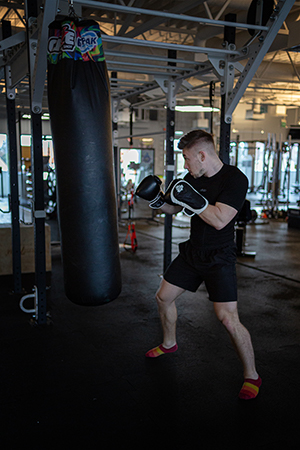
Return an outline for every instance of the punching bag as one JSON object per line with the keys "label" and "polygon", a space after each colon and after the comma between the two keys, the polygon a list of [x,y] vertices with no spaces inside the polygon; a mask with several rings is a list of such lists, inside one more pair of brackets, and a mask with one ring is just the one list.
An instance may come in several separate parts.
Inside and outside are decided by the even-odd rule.
{"label": "punching bag", "polygon": [[49,26],[48,55],[48,102],[51,124],[55,158],[58,204],[58,211],[65,290],[67,297],[75,304],[88,306],[104,304],[116,298],[121,290],[121,274],[119,253],[117,214],[112,147],[112,126],[109,82],[99,26],[94,20],[79,20],[68,17],[52,22]]}

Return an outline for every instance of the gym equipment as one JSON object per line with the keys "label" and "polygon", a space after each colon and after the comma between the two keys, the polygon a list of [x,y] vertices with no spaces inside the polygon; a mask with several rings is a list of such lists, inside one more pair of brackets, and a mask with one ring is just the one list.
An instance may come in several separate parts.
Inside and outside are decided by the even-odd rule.
{"label": "gym equipment", "polygon": [[112,145],[111,103],[109,82],[99,26],[96,21],[65,17],[50,23],[49,28],[48,53],[48,98],[55,157],[58,209],[65,288],[66,295],[75,304],[87,306],[97,306],[108,302],[119,296],[121,289],[121,275],[117,223],[117,211],[115,191]]}
{"label": "gym equipment", "polygon": [[45,210],[48,216],[51,217],[56,215],[57,204],[56,193],[56,176],[55,171],[49,164],[47,167],[47,171],[44,171],[44,196]]}
{"label": "gym equipment", "polygon": [[[128,225],[127,233],[123,244],[123,248],[128,251],[130,251],[133,253],[135,253],[138,247],[137,239],[135,229],[135,223],[133,222],[129,222]],[[130,238],[130,244],[127,243],[127,240],[129,236]]]}
{"label": "gym equipment", "polygon": [[[138,247],[136,234],[135,229],[135,223],[131,221],[131,214],[133,210],[134,204],[134,189],[132,188],[129,193],[130,197],[128,201],[128,227],[126,236],[123,244],[123,248],[132,252],[133,253],[135,253]],[[130,244],[127,243],[127,240],[129,236],[130,238]]]}
{"label": "gym equipment", "polygon": [[237,253],[238,256],[242,256],[255,257],[257,252],[250,252],[244,250],[245,245],[246,229],[246,225],[252,220],[256,220],[254,209],[252,212],[250,201],[246,199],[241,210],[236,219],[235,237],[236,241]]}
{"label": "gym equipment", "polygon": [[[264,215],[269,218],[281,218],[285,215],[290,203],[290,198],[291,172],[290,168],[291,164],[292,148],[291,140],[288,142],[282,142],[282,137],[280,134],[278,142],[276,139],[276,134],[269,134],[264,153],[263,172],[261,183],[256,190],[262,192],[262,197],[259,203],[264,207]],[[281,204],[285,207],[280,210],[279,207]]]}

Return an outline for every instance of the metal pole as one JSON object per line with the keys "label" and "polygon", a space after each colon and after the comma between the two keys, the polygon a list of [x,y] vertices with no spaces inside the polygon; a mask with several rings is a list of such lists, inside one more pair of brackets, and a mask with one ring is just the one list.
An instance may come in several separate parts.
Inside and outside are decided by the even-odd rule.
{"label": "metal pole", "polygon": [[134,107],[130,106],[130,140],[129,142],[130,146],[133,146],[133,136],[132,138],[133,134],[133,108]]}
{"label": "metal pole", "polygon": [[[16,129],[15,89],[9,89],[10,68],[6,66],[6,74],[5,78],[6,86],[6,98],[7,118],[8,140],[10,167],[10,184],[11,206],[12,243],[12,257],[14,293],[22,293],[21,253],[21,243],[20,234],[19,211],[18,172],[17,140]],[[2,20],[3,39],[11,36],[11,22]]]}
{"label": "metal pole", "polygon": [[235,166],[238,167],[239,159],[239,145],[240,137],[241,136],[237,135],[236,142],[236,153]]}
{"label": "metal pole", "polygon": [[[113,140],[113,153],[114,163],[115,183],[115,187],[117,203],[118,218],[120,219],[121,215],[121,204],[120,199],[121,201],[120,192],[120,164],[119,151],[117,142],[118,136],[118,107],[119,103],[118,100],[112,100],[112,118]],[[112,72],[111,77],[114,80],[111,80],[111,87],[115,87],[117,84],[117,72]]]}
{"label": "metal pole", "polygon": [[288,136],[288,152],[287,171],[287,208],[289,208],[289,204],[290,202],[289,200],[290,196],[290,184],[291,174],[290,167],[292,154],[291,137],[292,136]]}
{"label": "metal pole", "polygon": [[[168,99],[166,123],[166,162],[165,179],[166,187],[170,184],[173,179],[174,175],[174,147],[175,125],[175,106],[176,100],[174,94],[174,87],[171,81],[168,81]],[[172,215],[166,214],[164,222],[164,271],[166,270],[172,259]],[[175,50],[168,50],[168,58],[172,58],[175,59],[177,54]],[[170,66],[173,66],[177,63],[171,62],[173,63],[169,63]]]}
{"label": "metal pole", "polygon": [[[230,157],[229,159],[230,148],[230,138],[231,124],[225,122],[225,118],[226,102],[227,92],[221,95],[221,113],[220,136],[220,145],[219,156],[223,163],[229,164]],[[227,44],[235,44],[235,28],[230,26],[225,26],[224,31],[224,42],[227,42]],[[228,14],[224,17],[226,21],[231,21],[231,22],[235,21],[236,15],[234,14]]]}
{"label": "metal pole", "polygon": [[296,177],[295,182],[297,186],[298,187],[300,179],[299,180],[300,168],[300,143],[297,143],[297,160],[296,173]]}
{"label": "metal pole", "polygon": [[138,46],[155,48],[166,49],[177,51],[181,51],[205,54],[209,54],[217,56],[233,55],[240,56],[240,52],[236,50],[231,50],[206,47],[191,46],[189,45],[173,44],[162,42],[154,41],[129,38],[118,36],[102,35],[102,41],[110,44],[114,44],[131,45]]}
{"label": "metal pole", "polygon": [[[116,140],[118,137],[118,101],[113,99],[112,104],[112,119],[113,141],[114,158],[115,172],[115,181],[116,189],[118,189],[118,175],[117,177],[118,169],[117,165],[118,163],[118,159],[117,155],[118,149],[116,144]],[[111,82],[111,88],[113,88],[117,86],[117,72],[112,72],[110,77],[114,79]]]}
{"label": "metal pole", "polygon": [[31,155],[31,159],[33,182],[34,216],[34,229],[35,251],[35,281],[37,289],[36,321],[39,325],[47,323],[46,306],[47,302],[46,295],[46,265],[45,242],[45,219],[46,215],[44,209],[44,192],[43,169],[42,138],[42,127],[41,114],[31,113],[32,142]]}
{"label": "metal pole", "polygon": [[4,198],[4,189],[3,178],[2,167],[0,167],[1,184],[1,197]]}
{"label": "metal pole", "polygon": [[[36,316],[33,320],[39,325],[47,324],[47,315],[46,306],[47,302],[46,295],[46,263],[45,240],[45,222],[46,214],[44,208],[44,183],[43,178],[44,166],[43,161],[41,108],[33,107],[32,97],[30,94],[31,114],[31,132],[32,136],[31,157],[31,168],[33,183],[33,204],[35,255],[35,266]],[[33,75],[30,69],[33,65],[34,52],[30,45],[29,32],[29,26],[31,18],[37,17],[38,11],[37,0],[28,0],[25,2],[26,10],[27,34],[27,38],[30,78],[29,76],[30,90],[31,93]]]}
{"label": "metal pole", "polygon": [[215,82],[211,81],[210,84],[209,92],[210,102],[210,106],[212,109],[210,117],[210,133],[213,134],[213,109],[214,105],[215,89]]}

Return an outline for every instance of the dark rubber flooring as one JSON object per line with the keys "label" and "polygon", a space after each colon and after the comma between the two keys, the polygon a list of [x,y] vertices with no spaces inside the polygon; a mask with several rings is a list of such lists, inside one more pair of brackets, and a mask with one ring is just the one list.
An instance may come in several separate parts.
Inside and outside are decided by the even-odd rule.
{"label": "dark rubber flooring", "polygon": [[[289,228],[283,219],[247,226],[247,250],[256,251],[256,258],[239,257],[237,268],[241,322],[250,330],[256,355],[257,368],[264,382],[257,400],[244,402],[237,398],[243,381],[242,369],[226,333],[216,319],[204,288],[200,287],[196,294],[186,293],[178,300],[178,352],[152,360],[144,358],[145,352],[161,342],[161,331],[154,297],[163,269],[163,250],[164,226],[153,221],[136,220],[138,249],[134,255],[120,247],[123,283],[122,295],[111,303],[97,307],[81,307],[73,304],[65,297],[59,245],[52,245],[52,260],[51,287],[48,292],[48,309],[51,315],[51,324],[42,327],[29,325],[30,316],[19,309],[20,296],[10,294],[11,278],[2,276],[0,292],[1,348],[0,446],[2,450],[45,449],[113,449],[118,448],[211,449],[215,448],[251,450],[281,448],[299,450],[300,358],[300,230]],[[176,255],[178,242],[187,238],[189,230],[173,222],[173,250]],[[120,244],[124,243],[127,227],[124,219],[120,226]]]}

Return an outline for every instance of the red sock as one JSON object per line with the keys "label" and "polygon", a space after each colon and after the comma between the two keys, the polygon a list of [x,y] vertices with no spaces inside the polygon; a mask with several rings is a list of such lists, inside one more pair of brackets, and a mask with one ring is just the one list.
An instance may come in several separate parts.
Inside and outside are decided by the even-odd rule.
{"label": "red sock", "polygon": [[155,358],[162,355],[166,353],[171,353],[175,352],[178,348],[177,344],[176,344],[172,347],[168,349],[167,349],[161,344],[161,345],[148,351],[145,356],[151,358]]}
{"label": "red sock", "polygon": [[256,380],[251,379],[247,378],[244,381],[244,383],[241,390],[239,394],[239,398],[245,400],[254,399],[258,395],[260,386],[261,386],[262,382],[261,378],[260,377]]}

